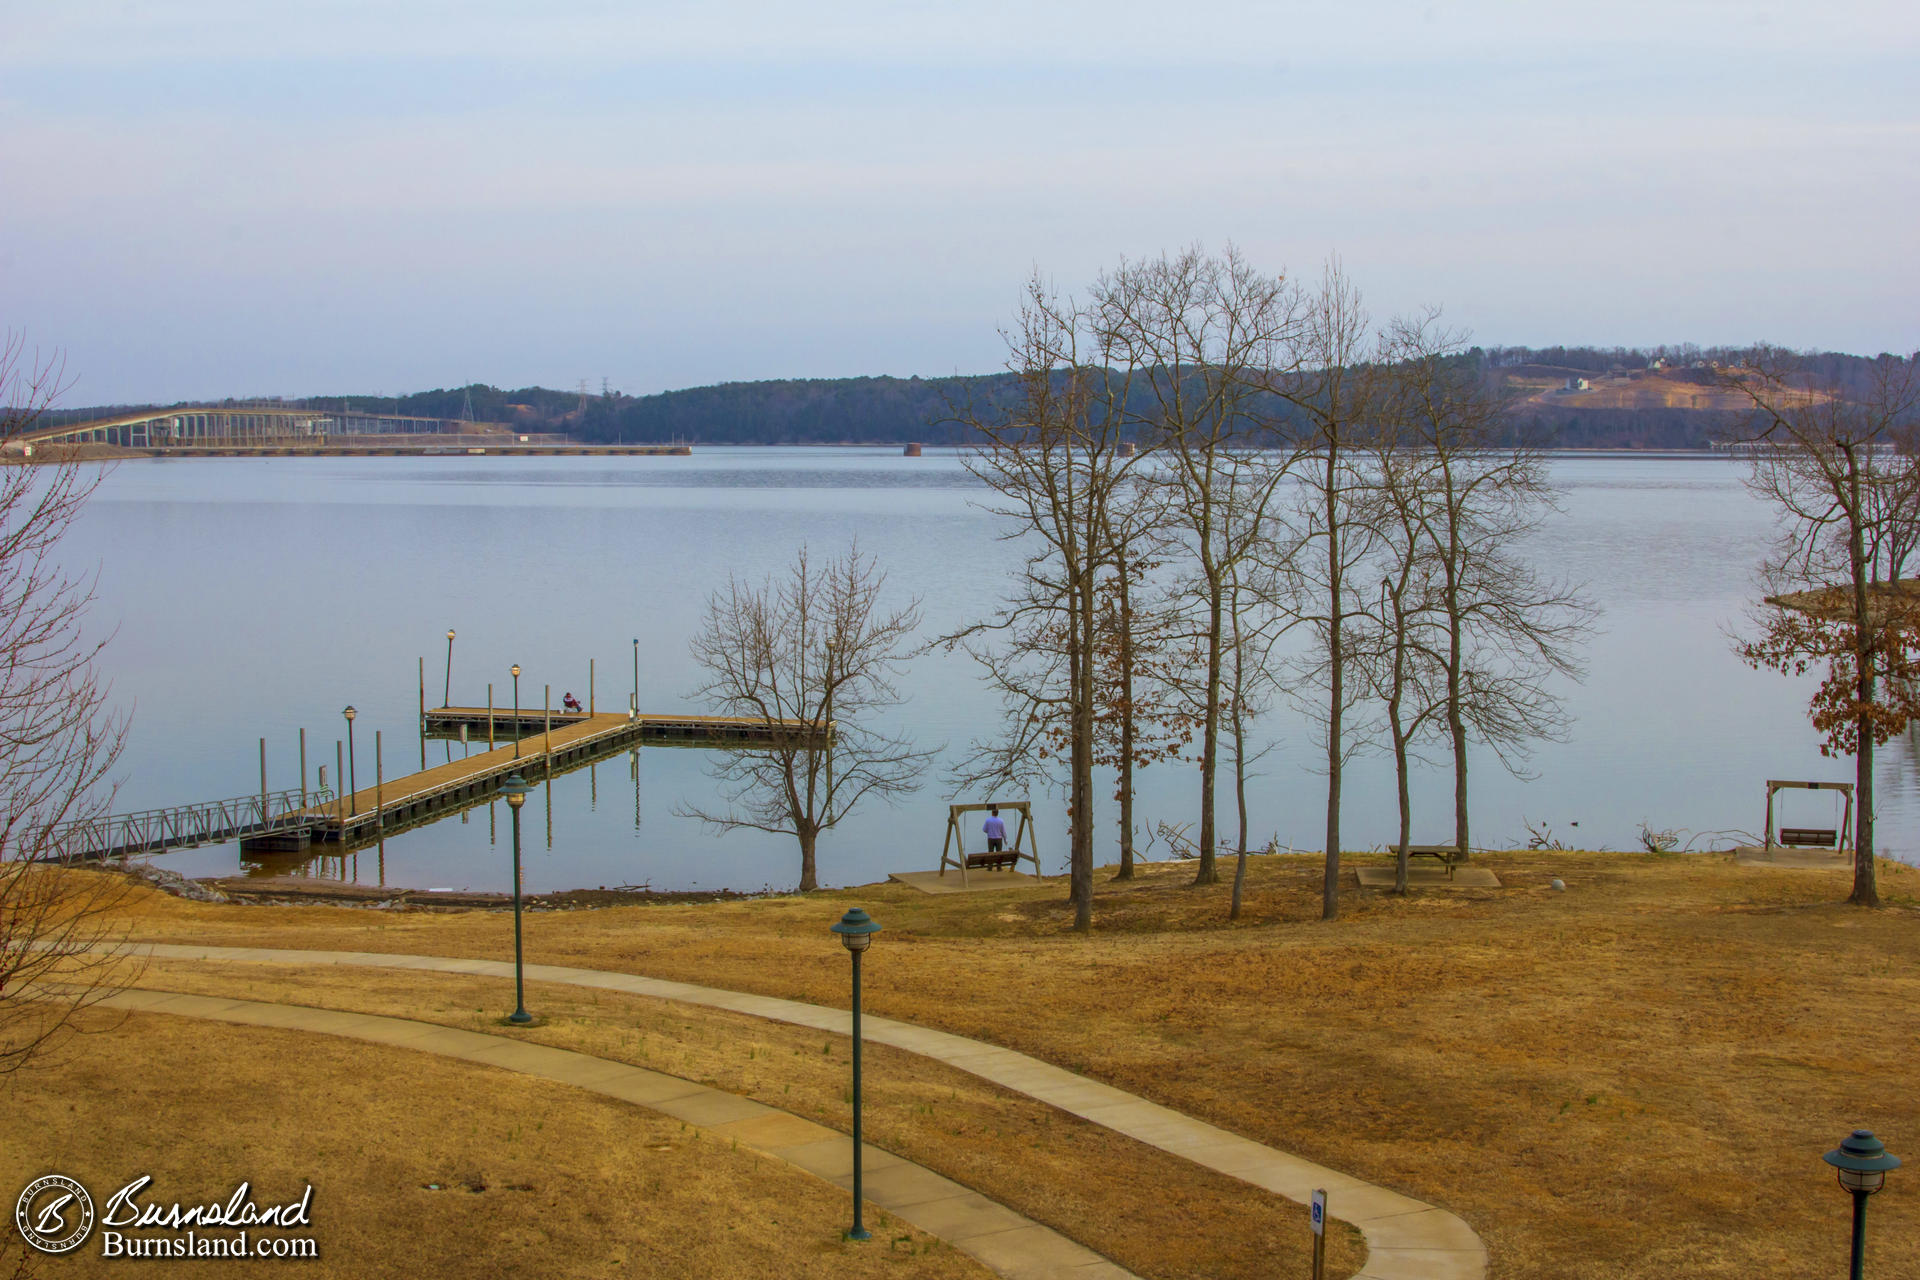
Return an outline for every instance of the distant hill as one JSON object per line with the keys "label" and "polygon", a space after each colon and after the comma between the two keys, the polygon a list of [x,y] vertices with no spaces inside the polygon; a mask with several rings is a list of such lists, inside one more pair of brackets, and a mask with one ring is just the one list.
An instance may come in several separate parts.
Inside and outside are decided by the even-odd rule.
{"label": "distant hill", "polygon": [[[1018,390],[1012,374],[934,378],[859,377],[727,383],[636,397],[616,393],[586,394],[535,387],[506,390],[480,384],[397,397],[333,396],[305,400],[314,408],[352,408],[450,418],[466,415],[540,432],[564,432],[588,442],[728,444],[960,444],[966,436],[953,419],[956,406],[1009,400]],[[1739,360],[1738,351],[1681,346],[1668,349],[1478,347],[1463,355],[1513,398],[1515,430],[1559,448],[1699,449],[1737,432],[1747,417],[1743,399],[1720,383],[1720,367]],[[1847,381],[1867,364],[1863,357],[1823,352],[1807,357],[1815,372]],[[59,419],[105,416],[105,410],[62,410]]]}

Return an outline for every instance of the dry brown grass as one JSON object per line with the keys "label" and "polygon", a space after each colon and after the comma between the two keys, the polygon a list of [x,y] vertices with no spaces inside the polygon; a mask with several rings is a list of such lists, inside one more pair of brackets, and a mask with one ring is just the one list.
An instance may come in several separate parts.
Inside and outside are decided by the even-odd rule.
{"label": "dry brown grass", "polygon": [[[1303,1257],[1311,1243],[1304,1216],[1288,1202],[949,1067],[881,1045],[869,1045],[865,1066],[865,1140],[933,1168],[1115,1259],[1144,1277],[1249,1280],[1272,1275],[1275,1258]],[[329,967],[319,975],[297,967],[154,961],[141,981],[147,987],[319,1006],[408,1018],[535,1041],[639,1065],[734,1092],[850,1132],[849,1045],[845,1038],[740,1015],[623,994],[536,983],[528,986],[528,1003],[542,1023],[526,1032],[502,1033],[498,1017],[511,1003],[511,989],[495,978]],[[1351,1275],[1365,1257],[1357,1233],[1337,1232],[1329,1252],[1333,1276]],[[1231,1229],[1195,1230],[1199,1223],[1231,1224]]]}
{"label": "dry brown grass", "polygon": [[[931,897],[890,885],[798,898],[541,915],[528,921],[529,956],[540,961],[627,970],[831,1004],[844,1002],[846,964],[824,926],[855,901],[887,925],[866,966],[871,1010],[1012,1046],[1461,1213],[1490,1243],[1495,1276],[1740,1276],[1790,1273],[1843,1256],[1847,1202],[1817,1157],[1856,1124],[1878,1130],[1895,1151],[1920,1149],[1920,913],[1913,898],[1920,873],[1884,863],[1887,910],[1845,908],[1842,873],[1734,868],[1725,857],[1517,853],[1486,858],[1508,886],[1500,891],[1419,891],[1406,900],[1349,890],[1344,918],[1328,926],[1315,921],[1317,867],[1311,858],[1256,859],[1244,921],[1226,926],[1224,889],[1189,889],[1187,868],[1156,868],[1131,887],[1102,885],[1092,938],[1071,935],[1058,883],[993,895]],[[325,909],[217,908],[147,897],[135,928],[153,939],[485,956],[510,955],[510,919],[502,914],[404,915]],[[1920,1230],[1920,1174],[1894,1179],[1872,1207],[1876,1276],[1920,1277],[1920,1264],[1902,1244]]]}
{"label": "dry brown grass", "polygon": [[[153,1203],[224,1201],[240,1179],[251,1180],[260,1204],[296,1199],[309,1181],[318,1261],[104,1260],[95,1237],[70,1257],[38,1259],[39,1276],[375,1276],[674,1277],[725,1280],[745,1275],[976,1278],[992,1274],[953,1248],[881,1214],[872,1245],[843,1244],[846,1194],[804,1173],[627,1104],[505,1071],[321,1035],[140,1013],[68,1043],[61,1066],[18,1073],[0,1085],[6,1127],[0,1145],[0,1185],[10,1197],[31,1178],[53,1170],[76,1177],[94,1193],[96,1203],[143,1172],[154,1177]],[[9,1275],[21,1243],[9,1224],[0,1270]]]}

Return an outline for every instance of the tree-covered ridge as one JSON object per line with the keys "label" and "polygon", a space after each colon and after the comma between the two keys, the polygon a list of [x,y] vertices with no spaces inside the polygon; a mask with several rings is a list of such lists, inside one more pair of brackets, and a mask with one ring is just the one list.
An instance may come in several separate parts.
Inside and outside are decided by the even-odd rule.
{"label": "tree-covered ridge", "polygon": [[[502,422],[528,431],[565,433],[587,442],[730,444],[957,444],[970,442],[965,410],[1004,401],[1018,392],[1014,374],[931,377],[874,376],[831,379],[784,379],[716,384],[641,396],[532,387],[506,389],[477,384],[398,396],[346,395],[311,397],[300,402],[322,410],[354,410]],[[1462,356],[1511,397],[1514,430],[1562,448],[1702,449],[1744,426],[1748,412],[1720,384],[1721,370],[1746,358],[1745,350],[1678,345],[1647,348],[1476,346]],[[1863,381],[1872,359],[1826,351],[1803,356],[1804,367],[1841,386]],[[48,415],[47,421],[82,420],[154,405],[79,408]],[[1276,420],[1289,418],[1284,405],[1276,405]]]}

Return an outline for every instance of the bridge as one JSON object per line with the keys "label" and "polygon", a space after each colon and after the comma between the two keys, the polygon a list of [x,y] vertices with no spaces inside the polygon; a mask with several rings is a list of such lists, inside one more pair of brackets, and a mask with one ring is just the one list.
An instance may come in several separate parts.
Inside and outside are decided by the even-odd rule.
{"label": "bridge", "polygon": [[29,451],[34,444],[100,444],[131,448],[173,448],[300,443],[320,444],[339,436],[444,435],[513,439],[514,428],[508,424],[461,419],[353,411],[319,410],[296,404],[269,402],[244,405],[182,406],[133,412],[105,418],[35,427],[6,442],[7,451]]}
{"label": "bridge", "polygon": [[330,791],[287,790],[118,815],[104,815],[51,826],[41,860],[62,861],[91,860],[159,852],[166,849],[307,830],[313,823],[313,805],[324,804],[333,797]]}
{"label": "bridge", "polygon": [[244,851],[294,852],[319,842],[363,847],[390,834],[487,800],[511,774],[555,773],[645,742],[755,749],[830,745],[833,723],[712,716],[503,710],[475,707],[444,707],[426,710],[421,725],[427,736],[487,741],[487,751],[345,794],[297,789],[74,822],[55,829],[42,860],[67,862],[99,860],[192,845],[240,840]]}

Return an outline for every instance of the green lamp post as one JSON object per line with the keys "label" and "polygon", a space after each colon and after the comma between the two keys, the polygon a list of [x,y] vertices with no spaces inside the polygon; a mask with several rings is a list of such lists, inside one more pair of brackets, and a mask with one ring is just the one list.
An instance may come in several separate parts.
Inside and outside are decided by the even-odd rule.
{"label": "green lamp post", "polygon": [[1865,1207],[1867,1198],[1883,1188],[1887,1171],[1900,1166],[1899,1158],[1887,1152],[1883,1144],[1868,1130],[1855,1130],[1837,1149],[1824,1153],[1823,1160],[1836,1169],[1839,1184],[1853,1196],[1851,1263],[1851,1280],[1863,1280]]}
{"label": "green lamp post", "polygon": [[847,1238],[855,1240],[866,1240],[872,1237],[862,1224],[862,1100],[861,957],[881,928],[862,908],[851,908],[830,930],[838,934],[852,958],[852,1076],[853,1222]]}
{"label": "green lamp post", "polygon": [[526,1011],[524,1003],[521,880],[521,810],[530,789],[518,772],[507,777],[500,789],[511,809],[513,864],[513,887],[516,999],[516,1011],[507,1018],[508,1023],[523,1025],[532,1022],[532,1016]]}
{"label": "green lamp post", "polygon": [[350,810],[350,816],[357,816],[357,789],[356,772],[354,766],[354,747],[353,726],[357,716],[357,711],[351,704],[343,709],[343,714],[348,730],[348,787]]}

